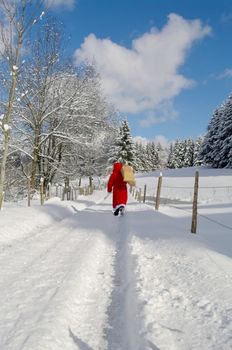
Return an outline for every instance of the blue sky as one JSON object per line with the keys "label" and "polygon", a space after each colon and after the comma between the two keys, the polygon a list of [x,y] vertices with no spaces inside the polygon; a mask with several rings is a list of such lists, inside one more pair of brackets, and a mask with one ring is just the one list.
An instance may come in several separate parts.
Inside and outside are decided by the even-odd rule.
{"label": "blue sky", "polygon": [[127,117],[134,137],[138,136],[152,140],[162,137],[170,141],[178,138],[196,137],[204,133],[214,109],[221,104],[232,91],[232,52],[231,47],[232,21],[232,0],[91,0],[46,0],[58,5],[53,10],[55,14],[64,24],[66,33],[71,36],[69,51],[77,65],[84,59],[94,59],[103,80],[103,88],[122,115]]}

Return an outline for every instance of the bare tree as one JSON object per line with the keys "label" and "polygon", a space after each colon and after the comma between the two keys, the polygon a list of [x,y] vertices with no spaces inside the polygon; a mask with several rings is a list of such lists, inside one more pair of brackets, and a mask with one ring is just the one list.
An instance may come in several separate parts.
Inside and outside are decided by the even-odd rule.
{"label": "bare tree", "polygon": [[10,77],[8,87],[4,94],[5,99],[2,101],[1,106],[2,113],[1,124],[3,148],[0,166],[0,210],[3,204],[5,180],[6,164],[9,150],[9,146],[11,134],[11,123],[17,85],[21,67],[21,62],[23,47],[27,33],[40,17],[40,11],[43,1],[39,0],[29,1],[31,0],[20,0],[16,1],[10,0],[0,0],[0,14],[1,18],[0,27],[1,50],[0,54],[0,58],[3,65],[8,68],[8,72],[10,73]]}
{"label": "bare tree", "polygon": [[[101,134],[109,130],[109,117],[112,113],[102,95],[100,87],[100,79],[93,66],[87,64],[76,69],[65,62],[62,52],[62,31],[56,21],[48,19],[38,31],[31,49],[31,59],[26,62],[22,68],[19,86],[16,95],[16,117],[13,124],[15,138],[13,146],[16,152],[20,151],[25,153],[31,160],[31,188],[35,189],[41,176],[44,180],[44,188],[53,180],[57,172],[63,176],[75,176],[80,165],[84,160],[86,169],[86,163],[90,164],[90,158],[97,154],[95,144],[96,139]],[[85,175],[91,171],[85,169]],[[87,156],[88,153],[93,155],[91,157]]]}
{"label": "bare tree", "polygon": [[[42,26],[37,26],[31,39],[28,35],[30,27],[37,21],[38,8],[42,5],[42,1],[35,2],[19,0],[8,9],[12,15],[12,23],[9,19],[12,30],[12,39],[8,42],[5,34],[2,55],[5,59],[0,62],[6,65],[11,73],[10,78],[5,75],[6,69],[0,69],[5,90],[0,99],[0,113],[3,117],[0,122],[3,133],[0,139],[3,146],[3,156],[1,160],[1,174],[0,189],[2,205],[6,173],[11,174],[7,188],[17,184],[26,186],[29,178],[32,190],[36,188],[40,177],[44,178],[44,187],[57,176],[75,176],[79,174],[90,176],[101,172],[106,158],[106,149],[102,146],[113,127],[112,116],[116,115],[103,97],[100,85],[100,78],[92,65],[88,64],[75,68],[65,60],[62,51],[63,40],[62,31],[57,22],[47,17]],[[1,8],[6,8],[6,1],[0,0]],[[2,36],[6,27],[2,26]],[[101,142],[97,142],[97,140],[101,134]],[[22,56],[29,51],[31,55]],[[18,180],[14,181],[17,173]],[[18,25],[21,31],[17,31]],[[18,169],[14,173],[12,169]],[[12,5],[16,2],[12,0]],[[32,12],[32,8],[37,11]]]}

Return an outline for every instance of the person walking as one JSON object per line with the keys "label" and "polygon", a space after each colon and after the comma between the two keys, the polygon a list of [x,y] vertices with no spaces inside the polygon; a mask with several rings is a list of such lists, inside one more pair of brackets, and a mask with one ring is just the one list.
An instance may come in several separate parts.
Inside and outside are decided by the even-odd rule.
{"label": "person walking", "polygon": [[120,214],[123,215],[124,213],[128,198],[127,188],[127,184],[123,179],[123,177],[121,171],[123,164],[118,162],[117,162],[113,164],[113,171],[108,181],[107,188],[107,192],[110,193],[113,191],[113,197],[112,199],[113,213],[116,217]]}

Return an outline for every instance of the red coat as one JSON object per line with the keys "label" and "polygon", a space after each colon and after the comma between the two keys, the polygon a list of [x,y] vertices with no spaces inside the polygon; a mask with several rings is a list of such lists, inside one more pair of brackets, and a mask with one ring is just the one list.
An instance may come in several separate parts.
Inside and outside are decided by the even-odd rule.
{"label": "red coat", "polygon": [[127,193],[127,186],[126,182],[123,181],[123,178],[121,172],[122,164],[120,163],[114,163],[113,168],[113,172],[110,177],[108,183],[107,188],[108,192],[112,192],[112,188],[113,190],[113,209],[115,209],[122,204],[126,206],[128,196]]}

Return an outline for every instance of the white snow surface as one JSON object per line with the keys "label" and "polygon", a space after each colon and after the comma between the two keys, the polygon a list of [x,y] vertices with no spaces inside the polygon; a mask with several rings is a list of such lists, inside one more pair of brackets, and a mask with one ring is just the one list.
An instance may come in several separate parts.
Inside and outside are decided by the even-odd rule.
{"label": "white snow surface", "polygon": [[[153,203],[139,203],[130,195],[125,215],[117,218],[112,215],[111,196],[106,197],[106,191],[96,191],[90,196],[79,196],[77,201],[62,201],[58,198],[49,199],[43,207],[33,200],[30,209],[24,204],[6,204],[0,214],[0,350],[7,350],[155,350],[232,350],[232,201],[210,201],[210,191],[208,195],[208,202],[199,205],[197,234],[190,234],[191,220],[191,204],[161,204],[159,211],[155,211]],[[216,186],[223,186],[226,174],[215,176],[215,170],[207,170],[207,177],[214,179]],[[182,185],[189,179],[188,171],[171,172],[169,177],[182,178]],[[142,184],[154,181],[157,174],[138,175],[137,180]]]}

